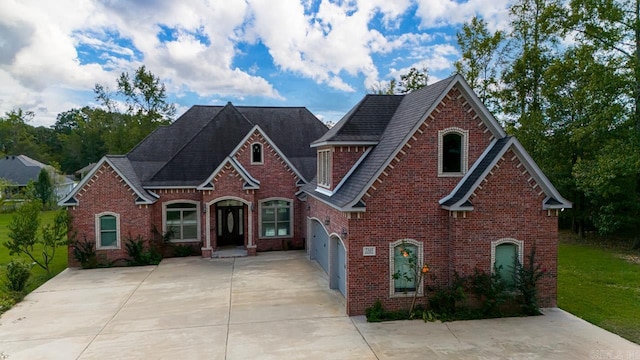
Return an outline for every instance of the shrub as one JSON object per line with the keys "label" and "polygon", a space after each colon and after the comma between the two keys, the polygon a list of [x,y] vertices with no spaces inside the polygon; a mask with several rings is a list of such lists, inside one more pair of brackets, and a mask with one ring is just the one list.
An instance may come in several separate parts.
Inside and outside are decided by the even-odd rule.
{"label": "shrub", "polygon": [[80,263],[82,268],[85,269],[97,268],[99,265],[95,250],[94,243],[87,241],[85,237],[84,242],[76,241],[73,244],[73,250],[74,258]]}
{"label": "shrub", "polygon": [[466,299],[466,295],[464,289],[465,283],[465,279],[461,277],[455,272],[452,285],[449,287],[436,290],[434,294],[429,299],[429,305],[432,311],[444,318],[450,317],[456,313],[457,307],[457,303]]}
{"label": "shrub", "polygon": [[6,279],[5,283],[8,290],[15,292],[22,292],[26,286],[27,282],[31,275],[31,264],[28,264],[21,260],[15,260],[15,259],[8,263],[6,269]]}
{"label": "shrub", "polygon": [[193,250],[191,246],[187,245],[175,245],[173,248],[173,255],[176,257],[184,257],[191,256],[193,252]]}
{"label": "shrub", "polygon": [[525,266],[516,261],[517,276],[516,277],[516,287],[522,296],[522,302],[521,306],[525,315],[540,315],[537,296],[538,295],[537,284],[541,277],[545,276],[546,270],[542,269],[540,264],[536,263],[536,248],[534,244],[528,257],[528,264]]}
{"label": "shrub", "polygon": [[158,265],[162,259],[161,253],[153,246],[151,246],[147,249],[145,245],[146,241],[139,235],[136,239],[126,238],[125,248],[129,259],[127,259],[127,264],[131,266]]}
{"label": "shrub", "polygon": [[499,309],[500,306],[512,298],[512,294],[508,291],[507,286],[500,276],[498,271],[494,271],[493,274],[488,274],[476,268],[473,275],[468,278],[469,286],[472,292],[477,295],[478,299],[481,303],[481,310],[484,315],[492,317],[501,315]]}

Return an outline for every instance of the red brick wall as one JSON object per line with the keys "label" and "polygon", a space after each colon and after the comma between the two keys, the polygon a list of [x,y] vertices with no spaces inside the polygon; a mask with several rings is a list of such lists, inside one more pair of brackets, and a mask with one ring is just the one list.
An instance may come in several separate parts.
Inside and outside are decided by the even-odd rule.
{"label": "red brick wall", "polygon": [[[109,165],[105,163],[79,192],[76,196],[79,205],[68,209],[72,217],[72,227],[77,233],[77,240],[82,241],[86,240],[95,244],[96,240],[95,225],[95,215],[104,212],[112,212],[120,215],[120,236],[121,246],[119,250],[96,250],[98,259],[102,261],[114,261],[126,258],[125,243],[126,239],[141,236],[145,239],[149,239],[152,234],[151,218],[152,208],[146,205],[135,205],[136,195]],[[80,266],[73,254],[73,246],[69,246],[68,253],[68,267]]]}
{"label": "red brick wall", "polygon": [[[469,168],[491,142],[492,135],[457,91],[453,89],[399,154],[363,198],[367,205],[366,212],[358,218],[354,215],[348,222],[347,314],[352,315],[363,314],[365,309],[379,299],[387,309],[407,308],[411,298],[390,297],[389,243],[402,239],[413,239],[423,243],[425,261],[430,267],[430,273],[425,280],[427,287],[448,286],[454,268],[462,275],[470,274],[476,266],[486,271],[490,268],[491,242],[504,237],[510,237],[525,241],[525,257],[533,239],[537,240],[539,260],[545,255],[544,265],[550,272],[541,287],[544,306],[553,305],[555,297],[555,243],[557,218],[546,218],[546,212],[542,211],[542,199],[523,176],[502,166],[489,182],[493,187],[480,189],[472,201],[476,207],[475,211],[467,214],[467,219],[451,219],[448,211],[442,209],[438,201],[452,191],[462,177],[438,177],[438,131],[455,126],[469,131]],[[322,214],[328,211],[323,203],[310,201],[313,214]],[[361,250],[365,246],[376,246],[376,256],[364,257]],[[506,205],[505,198],[515,199]],[[420,298],[419,302],[424,304],[427,298]]]}
{"label": "red brick wall", "polygon": [[555,306],[556,294],[557,260],[557,216],[548,216],[542,205],[545,195],[533,181],[529,181],[530,175],[523,172],[524,168],[513,152],[509,150],[481,185],[482,189],[477,190],[470,200],[474,206],[474,211],[466,213],[466,217],[449,218],[451,225],[452,266],[459,272],[466,274],[472,273],[475,267],[487,272],[492,271],[491,256],[491,242],[505,238],[512,238],[523,242],[523,260],[526,266],[532,246],[536,245],[536,260],[548,273],[540,281],[540,293],[539,306]]}
{"label": "red brick wall", "polygon": [[332,171],[331,190],[335,189],[346,174],[361,157],[368,147],[362,146],[337,146],[332,148],[331,154],[332,156]]}
{"label": "red brick wall", "polygon": [[[306,230],[304,226],[304,205],[296,198],[295,193],[300,189],[295,185],[299,179],[294,172],[260,133],[256,131],[238,151],[235,156],[245,169],[256,179],[260,182],[260,188],[254,192],[253,200],[255,209],[253,214],[254,230],[254,242],[257,246],[257,251],[277,250],[281,249],[286,245],[299,248],[303,247]],[[277,238],[260,238],[259,213],[259,203],[263,200],[271,198],[280,198],[287,199],[293,203],[293,233],[291,237]],[[251,146],[254,142],[263,144],[263,164],[251,164]]]}

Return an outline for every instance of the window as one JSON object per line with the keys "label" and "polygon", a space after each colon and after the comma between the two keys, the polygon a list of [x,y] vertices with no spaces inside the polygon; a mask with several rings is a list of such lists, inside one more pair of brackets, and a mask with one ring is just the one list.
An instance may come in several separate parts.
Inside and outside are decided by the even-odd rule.
{"label": "window", "polygon": [[97,240],[96,249],[119,249],[120,247],[119,215],[114,213],[105,213],[97,214],[95,219],[96,225],[96,242]]}
{"label": "window", "polygon": [[331,157],[330,148],[325,150],[318,150],[318,175],[317,177],[319,186],[327,188],[330,188],[331,184]]}
{"label": "window", "polygon": [[457,128],[450,128],[445,130],[439,131],[438,143],[439,151],[439,155],[438,172],[439,176],[462,176],[468,171],[468,131]]}
{"label": "window", "polygon": [[292,211],[291,202],[286,200],[269,200],[261,203],[260,223],[261,227],[261,237],[290,237],[292,232],[291,229],[291,225]]}
{"label": "window", "polygon": [[515,286],[516,268],[517,263],[522,263],[522,242],[514,239],[502,239],[492,243],[492,272],[498,273],[507,286],[511,287]]}
{"label": "window", "polygon": [[419,295],[423,294],[422,284],[416,284],[418,273],[421,270],[423,262],[423,246],[420,242],[410,239],[403,239],[390,244],[390,296],[398,296],[413,295],[417,290]]}
{"label": "window", "polygon": [[253,143],[251,147],[251,163],[254,164],[262,164],[263,162],[263,145],[259,143]]}
{"label": "window", "polygon": [[199,241],[198,220],[198,205],[195,203],[171,203],[165,205],[165,231],[170,233],[170,240],[175,242],[194,241]]}

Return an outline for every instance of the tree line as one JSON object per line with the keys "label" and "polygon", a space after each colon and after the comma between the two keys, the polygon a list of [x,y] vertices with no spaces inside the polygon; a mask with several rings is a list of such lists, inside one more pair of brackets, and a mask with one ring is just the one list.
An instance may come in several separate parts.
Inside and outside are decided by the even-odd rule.
{"label": "tree line", "polygon": [[25,155],[44,163],[52,165],[64,174],[71,174],[91,163],[95,163],[106,154],[124,154],[160,125],[170,124],[176,111],[175,106],[167,101],[166,88],[155,75],[142,66],[133,75],[123,72],[117,80],[117,90],[113,91],[101,84],[95,84],[94,92],[98,105],[72,109],[59,114],[54,125],[50,127],[35,127],[29,124],[34,119],[34,113],[20,109],[13,110],[0,117],[0,156],[9,155]]}

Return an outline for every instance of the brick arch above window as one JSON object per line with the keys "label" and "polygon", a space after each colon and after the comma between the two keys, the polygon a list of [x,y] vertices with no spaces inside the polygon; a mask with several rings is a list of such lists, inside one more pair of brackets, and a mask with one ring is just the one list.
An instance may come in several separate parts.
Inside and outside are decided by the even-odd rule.
{"label": "brick arch above window", "polygon": [[520,264],[523,264],[523,259],[524,241],[519,240],[512,238],[502,238],[491,242],[491,255],[490,272],[493,273],[494,271],[494,266],[496,259],[496,249],[499,245],[506,244],[512,244],[516,246],[517,250],[517,258]]}

